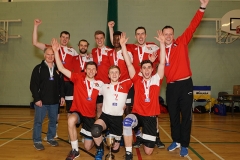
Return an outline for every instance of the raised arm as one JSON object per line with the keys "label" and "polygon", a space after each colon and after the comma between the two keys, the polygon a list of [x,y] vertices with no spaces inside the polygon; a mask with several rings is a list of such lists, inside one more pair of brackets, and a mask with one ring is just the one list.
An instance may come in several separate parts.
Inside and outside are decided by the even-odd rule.
{"label": "raised arm", "polygon": [[65,75],[66,77],[70,78],[71,76],[71,72],[63,66],[63,65],[60,59],[58,51],[60,49],[60,45],[57,40],[58,39],[53,38],[51,42],[53,51],[54,51],[55,59],[57,66],[59,71]]}
{"label": "raised arm", "polygon": [[113,26],[114,28],[115,22],[113,21],[109,21],[108,24],[110,37],[111,44],[113,45],[113,35],[114,31]]}
{"label": "raised arm", "polygon": [[128,40],[128,38],[126,38],[126,33],[122,33],[121,35],[120,42],[122,49],[123,56],[125,60],[125,62],[127,66],[130,78],[132,79],[136,73],[136,72],[133,65],[132,65],[130,56],[129,55],[127,51],[126,44]]}
{"label": "raised arm", "polygon": [[32,39],[32,44],[38,48],[42,50],[44,50],[46,48],[45,45],[45,44],[38,42],[37,38],[38,39],[37,31],[38,33],[38,26],[43,22],[39,19],[35,19],[34,21],[34,25]]}
{"label": "raised arm", "polygon": [[200,7],[204,9],[200,9],[203,11],[204,11],[208,4],[209,0],[200,0],[201,4]]}
{"label": "raised arm", "polygon": [[157,72],[160,78],[161,79],[162,79],[164,75],[165,59],[166,54],[165,47],[165,42],[164,44],[165,39],[163,35],[161,30],[159,30],[158,32],[157,30],[158,37],[154,37],[160,42],[160,63],[159,63]]}

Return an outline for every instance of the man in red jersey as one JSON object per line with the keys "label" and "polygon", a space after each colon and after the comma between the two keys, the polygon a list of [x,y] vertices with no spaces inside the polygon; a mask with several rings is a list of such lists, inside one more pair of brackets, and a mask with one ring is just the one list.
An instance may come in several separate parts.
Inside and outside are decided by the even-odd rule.
{"label": "man in red jersey", "polygon": [[[93,48],[92,50],[92,54],[93,60],[98,66],[98,72],[95,78],[96,80],[100,80],[104,83],[110,83],[110,81],[108,75],[108,70],[110,66],[110,64],[108,54],[109,51],[112,50],[104,45],[105,41],[105,34],[103,31],[97,30],[94,35],[95,41],[97,45],[97,48]],[[97,117],[101,116],[102,110],[103,96],[98,96],[97,103]]]}
{"label": "man in red jersey", "polygon": [[85,138],[84,142],[84,146],[86,150],[90,150],[94,144],[90,130],[95,121],[96,100],[99,93],[100,88],[103,84],[102,81],[98,81],[93,78],[97,72],[97,65],[94,61],[86,63],[86,69],[85,67],[86,77],[81,74],[72,72],[65,68],[64,67],[59,57],[58,51],[60,48],[60,46],[56,39],[52,39],[52,45],[54,52],[56,61],[59,71],[69,78],[74,84],[74,99],[72,105],[70,109],[70,114],[68,118],[68,130],[71,142],[72,149],[65,160],[72,160],[80,155],[78,149],[78,144],[76,124],[78,127],[83,122],[82,128],[80,132]]}
{"label": "man in red jersey", "polygon": [[[59,54],[64,67],[72,71],[73,66],[72,65],[72,57],[78,55],[76,51],[72,48],[67,46],[70,39],[70,33],[66,31],[62,31],[60,34],[60,39],[61,49],[59,50]],[[64,90],[65,96],[66,110],[69,111],[72,104],[73,96],[73,83],[69,81],[69,80],[65,75],[64,78]],[[46,44],[39,42],[38,41],[38,36],[37,31],[38,33],[38,26],[43,22],[39,19],[35,19],[34,21],[34,25],[32,39],[32,44],[38,48],[42,50],[43,50],[48,47],[52,47],[48,44]],[[58,121],[60,114],[58,114],[58,117],[56,126],[58,127]],[[55,138],[59,137],[58,136],[56,131],[56,135]],[[46,138],[45,139],[46,141]]]}
{"label": "man in red jersey", "polygon": [[177,148],[181,148],[180,156],[184,157],[188,155],[188,147],[190,142],[190,138],[192,117],[193,88],[193,83],[191,77],[192,73],[190,67],[190,62],[188,54],[188,45],[194,33],[201,21],[205,10],[209,0],[200,0],[201,4],[200,9],[196,13],[187,29],[184,32],[184,33],[175,40],[174,37],[174,31],[173,27],[169,26],[165,26],[162,30],[163,34],[165,38],[166,52],[166,59],[165,74],[167,82],[166,99],[167,104],[170,117],[171,127],[172,144],[168,147],[168,151],[172,151]]}
{"label": "man in red jersey", "polygon": [[[159,63],[159,59],[157,59],[157,58],[159,54],[159,47],[154,43],[152,43],[146,42],[146,37],[147,37],[146,33],[146,29],[143,27],[139,27],[135,29],[135,37],[138,43],[134,44],[127,44],[127,50],[131,53],[133,57],[133,61],[132,63],[137,73],[137,74],[141,75],[140,68],[140,64],[143,60],[147,60],[149,59],[152,63],[153,61],[153,75],[156,71],[157,67]],[[136,128],[135,129],[134,131],[136,136],[136,142],[132,144],[135,148],[139,148],[142,143],[142,134],[140,129]],[[130,113],[130,107],[132,106],[134,99],[134,85],[130,90],[128,99],[131,101],[127,103],[132,105],[127,105],[125,114],[126,113]],[[158,148],[165,148],[165,145],[161,142],[159,133],[158,124],[158,118],[156,118],[157,124],[157,130],[156,137],[157,135],[156,141],[155,143]],[[113,40],[113,32],[114,34],[113,28],[115,24],[112,20],[108,24],[110,34],[110,38],[112,42]]]}
{"label": "man in red jersey", "polygon": [[142,127],[143,136],[142,137],[144,146],[144,150],[147,155],[152,154],[155,144],[156,138],[156,117],[160,114],[160,110],[159,106],[158,97],[160,89],[160,80],[164,77],[165,56],[165,52],[164,37],[161,31],[158,31],[158,37],[154,37],[160,42],[161,53],[160,58],[160,62],[158,66],[156,74],[152,76],[153,68],[153,63],[149,60],[143,60],[141,63],[141,67],[140,71],[143,76],[139,76],[130,60],[128,53],[127,55],[126,43],[128,39],[125,36],[125,34],[122,34],[120,41],[122,48],[124,57],[126,62],[130,77],[136,89],[135,94],[133,109],[131,114],[127,115],[123,121],[123,133],[126,152],[125,160],[130,160],[133,158],[132,151],[132,128]]}
{"label": "man in red jersey", "polygon": [[84,70],[87,62],[92,61],[93,61],[93,60],[87,52],[89,44],[87,40],[83,39],[79,41],[78,45],[79,51],[79,55],[73,57],[73,71],[76,73],[80,73],[84,75],[85,75],[85,74]]}

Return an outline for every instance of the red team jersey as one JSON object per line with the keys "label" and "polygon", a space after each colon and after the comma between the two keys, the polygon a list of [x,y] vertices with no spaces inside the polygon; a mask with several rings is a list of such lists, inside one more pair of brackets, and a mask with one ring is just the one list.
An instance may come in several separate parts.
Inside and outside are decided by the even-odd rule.
{"label": "red team jersey", "polygon": [[74,97],[72,105],[70,109],[71,112],[76,111],[80,113],[84,116],[88,117],[93,118],[96,116],[96,103],[97,97],[99,93],[100,88],[103,84],[102,81],[97,81],[95,80],[92,87],[93,87],[91,98],[91,100],[88,100],[88,95],[86,81],[87,81],[89,87],[90,86],[91,86],[89,81],[84,78],[87,76],[82,76],[81,74],[75,73],[74,74],[72,71],[70,80],[74,83]]}
{"label": "red team jersey", "polygon": [[[133,59],[133,65],[135,69],[137,74],[139,74],[140,70],[140,63],[144,60],[148,60],[149,58],[148,56],[154,53],[155,52],[157,52],[158,56],[156,60],[155,60],[153,64],[154,69],[153,74],[156,72],[156,69],[159,62],[159,55],[160,51],[158,46],[154,43],[148,43],[148,41],[144,47],[137,46],[136,44],[127,44],[127,50],[132,53]],[[142,50],[144,50],[144,53],[142,53]]]}
{"label": "red team jersey", "polygon": [[166,48],[166,56],[169,56],[169,66],[165,66],[165,74],[167,82],[168,83],[176,81],[180,79],[182,79],[192,75],[192,73],[190,67],[190,62],[188,54],[188,44],[190,41],[193,35],[193,34],[200,23],[202,18],[204,14],[205,13],[198,10],[187,29],[185,30],[183,34],[176,39],[176,41],[174,41],[170,47],[170,54],[169,52],[169,48]]}
{"label": "red team jersey", "polygon": [[[119,81],[122,81],[130,78],[129,76],[128,69],[126,65],[125,61],[122,54],[122,50],[120,50],[116,53],[117,52],[113,49],[114,50],[110,50],[108,53],[109,61],[110,61],[110,65],[115,65],[119,67],[120,69],[121,75],[119,79]],[[131,59],[132,62],[133,60],[132,55],[129,51],[128,53]]]}
{"label": "red team jersey", "polygon": [[100,92],[100,94],[102,94],[104,98],[103,100],[103,104],[102,111],[106,114],[114,116],[122,116],[124,111],[123,108],[125,105],[126,100],[127,98],[128,92],[132,85],[132,81],[129,79],[128,79],[121,82],[120,82],[116,85],[108,84],[104,84],[101,89]]}
{"label": "red team jersey", "polygon": [[93,61],[98,65],[97,74],[95,77],[96,80],[100,80],[104,83],[110,83],[110,80],[108,76],[108,72],[110,65],[108,54],[108,52],[112,50],[112,49],[105,47],[101,48],[102,49],[98,48],[93,48],[92,51]]}
{"label": "red team jersey", "polygon": [[135,90],[134,101],[132,112],[132,113],[136,113],[142,116],[155,116],[160,114],[159,101],[158,97],[160,89],[160,78],[158,74],[156,74],[153,76],[151,78],[148,82],[149,82],[149,97],[150,101],[148,102],[144,101],[146,100],[146,97],[143,83],[145,83],[147,82],[143,80],[143,78],[136,74],[135,75],[132,79],[132,81],[134,85]]}

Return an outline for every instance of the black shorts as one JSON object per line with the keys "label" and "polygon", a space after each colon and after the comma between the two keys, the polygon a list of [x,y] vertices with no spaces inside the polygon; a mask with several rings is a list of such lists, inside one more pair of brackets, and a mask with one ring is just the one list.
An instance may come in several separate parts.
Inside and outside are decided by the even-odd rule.
{"label": "black shorts", "polygon": [[123,120],[123,116],[114,116],[106,114],[102,112],[101,116],[98,118],[104,121],[105,123],[107,128],[109,128],[109,130],[110,134],[114,136],[117,141],[120,141],[121,139],[122,134],[123,130],[122,124]]}
{"label": "black shorts", "polygon": [[91,127],[92,127],[95,121],[95,118],[86,117],[82,115],[81,114],[81,113],[74,111],[75,112],[70,112],[70,113],[78,115],[78,124],[77,122],[76,127],[79,127],[82,123],[82,127],[80,133],[80,134],[87,138],[93,139],[92,138],[91,131]]}
{"label": "black shorts", "polygon": [[96,104],[97,103],[98,104],[99,103],[103,103],[103,96],[101,95],[100,94],[97,98]]}
{"label": "black shorts", "polygon": [[65,98],[66,106],[66,110],[68,113],[70,109],[72,104],[72,98],[68,99],[69,97],[73,97],[73,94],[74,90],[73,92],[74,88],[73,83],[70,81],[64,81],[64,88]]}
{"label": "black shorts", "polygon": [[134,98],[134,92],[135,94],[134,90],[134,86],[132,86],[129,91],[128,93],[126,102],[126,106],[130,106],[128,107],[133,106]]}
{"label": "black shorts", "polygon": [[156,127],[157,123],[156,125],[156,117],[158,116],[142,116],[135,113],[133,113],[137,118],[138,119],[138,123],[136,127],[134,128],[137,128],[142,127],[142,131],[143,137],[142,135],[143,140],[143,144],[148,147],[150,148],[154,148],[155,144],[157,128]]}

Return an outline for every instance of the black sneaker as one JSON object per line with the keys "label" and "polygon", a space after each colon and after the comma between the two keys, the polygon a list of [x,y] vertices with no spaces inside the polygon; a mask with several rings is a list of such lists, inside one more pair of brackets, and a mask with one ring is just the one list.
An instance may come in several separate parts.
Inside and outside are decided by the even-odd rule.
{"label": "black sneaker", "polygon": [[126,160],[132,160],[133,158],[133,154],[130,152],[126,152],[125,159]]}
{"label": "black sneaker", "polygon": [[156,138],[155,144],[158,148],[163,149],[161,148],[165,148],[165,145],[161,142],[159,138]]}
{"label": "black sneaker", "polygon": [[44,150],[44,147],[41,142],[36,142],[35,141],[34,146],[37,150]]}
{"label": "black sneaker", "polygon": [[71,150],[68,155],[66,159],[67,160],[73,160],[78,157],[80,156],[80,154],[78,150],[77,152],[74,148],[74,150]]}
{"label": "black sneaker", "polygon": [[57,141],[53,139],[51,139],[47,141],[48,145],[49,143],[50,145],[55,147],[59,145]]}
{"label": "black sneaker", "polygon": [[139,148],[142,144],[143,139],[139,136],[138,137],[137,135],[136,140],[133,144],[134,149],[135,148]]}

